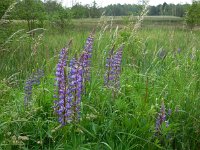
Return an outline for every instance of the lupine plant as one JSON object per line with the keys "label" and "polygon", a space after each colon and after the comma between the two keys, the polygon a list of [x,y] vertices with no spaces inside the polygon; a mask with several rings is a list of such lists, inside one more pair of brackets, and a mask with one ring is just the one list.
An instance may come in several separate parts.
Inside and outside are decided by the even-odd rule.
{"label": "lupine plant", "polygon": [[83,69],[79,62],[74,58],[70,61],[70,72],[68,77],[69,79],[68,97],[68,102],[69,106],[68,107],[69,111],[67,115],[69,116],[69,120],[76,122],[79,120],[80,116],[80,110],[81,98],[83,82]]}
{"label": "lupine plant", "polygon": [[110,50],[108,58],[106,60],[106,72],[104,78],[105,82],[105,86],[109,86],[110,84],[109,83],[113,80],[114,76],[113,78],[114,75],[112,71],[113,69],[113,65],[112,67],[113,63],[113,55],[114,47]]}
{"label": "lupine plant", "polygon": [[81,56],[79,61],[83,68],[83,82],[86,82],[90,80],[90,76],[91,62],[92,53],[94,40],[93,35],[93,34],[92,32],[88,38],[87,38],[84,48],[84,50]]}
{"label": "lupine plant", "polygon": [[90,64],[90,59],[92,56],[92,50],[93,40],[92,33],[87,39],[83,52],[79,59],[75,59],[75,58],[71,59],[69,66],[69,73],[67,69],[67,64],[68,48],[65,48],[61,50],[59,61],[57,65],[56,72],[56,80],[57,94],[54,96],[58,99],[55,101],[55,105],[54,108],[59,117],[59,121],[62,125],[66,125],[68,123],[72,122],[76,122],[79,120],[80,116],[80,111],[81,97],[83,86],[84,85],[85,86],[86,81],[90,81],[90,68],[91,62]]}
{"label": "lupine plant", "polygon": [[106,69],[105,80],[105,84],[107,87],[111,87],[118,88],[120,87],[120,78],[121,68],[122,54],[124,46],[123,44],[117,51],[114,55],[114,46],[109,53],[109,56],[106,61]]}
{"label": "lupine plant", "polygon": [[67,89],[68,91],[67,82],[67,74],[66,70],[67,64],[68,51],[71,40],[69,44],[69,45],[61,50],[59,58],[59,61],[56,68],[56,81],[55,85],[57,89],[54,91],[56,92],[54,97],[58,99],[55,101],[55,105],[54,108],[56,113],[58,114],[59,118],[59,122],[63,125],[65,125],[67,121],[67,114],[69,104],[67,102]]}
{"label": "lupine plant", "polygon": [[114,79],[115,87],[118,88],[120,87],[120,80],[121,66],[122,56],[123,48],[123,44],[118,50],[114,56],[113,59],[113,68],[114,66],[113,70],[115,77],[114,75],[115,78]]}
{"label": "lupine plant", "polygon": [[167,115],[171,115],[171,109],[168,110],[168,113],[166,113],[166,108],[165,107],[164,100],[161,105],[160,112],[158,114],[156,121],[156,127],[155,125],[156,135],[162,134],[161,133],[161,128],[163,124],[165,124],[167,128],[169,125],[169,123],[167,119]]}
{"label": "lupine plant", "polygon": [[40,84],[40,80],[44,75],[44,71],[40,69],[38,69],[36,73],[35,71],[26,81],[24,89],[25,94],[24,99],[24,104],[25,108],[27,108],[32,98],[32,90],[34,85],[38,85]]}

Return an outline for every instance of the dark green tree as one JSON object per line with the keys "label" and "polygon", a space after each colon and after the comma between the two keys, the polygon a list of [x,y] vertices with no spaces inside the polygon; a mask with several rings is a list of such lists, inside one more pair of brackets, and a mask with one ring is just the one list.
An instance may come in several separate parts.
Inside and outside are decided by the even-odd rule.
{"label": "dark green tree", "polygon": [[78,3],[74,5],[71,9],[73,16],[73,18],[86,18],[90,17],[90,7],[89,9],[88,5],[86,5],[84,6]]}
{"label": "dark green tree", "polygon": [[14,1],[15,0],[1,0],[0,3],[0,18],[2,18],[2,17],[5,13],[9,7]]}
{"label": "dark green tree", "polygon": [[186,22],[189,27],[192,28],[197,25],[200,25],[200,2],[199,0],[197,1],[193,1],[192,5],[189,7],[186,17]]}
{"label": "dark green tree", "polygon": [[97,4],[95,0],[94,0],[91,8],[90,9],[90,17],[95,18],[101,17],[100,16],[101,14],[98,8],[97,9]]}
{"label": "dark green tree", "polygon": [[43,27],[43,23],[46,18],[46,15],[43,2],[40,0],[18,0],[18,2],[16,6],[15,16],[18,20],[19,19],[27,21],[28,29],[29,31],[37,27],[36,24],[36,22],[39,22],[41,28],[42,25]]}
{"label": "dark green tree", "polygon": [[71,21],[72,15],[71,10],[68,8],[64,8],[61,3],[59,3],[55,0],[46,0],[44,4],[45,10],[47,14],[47,18],[51,25],[52,25],[59,28],[60,30],[61,28],[61,31],[65,30],[65,28],[69,25],[71,25]]}

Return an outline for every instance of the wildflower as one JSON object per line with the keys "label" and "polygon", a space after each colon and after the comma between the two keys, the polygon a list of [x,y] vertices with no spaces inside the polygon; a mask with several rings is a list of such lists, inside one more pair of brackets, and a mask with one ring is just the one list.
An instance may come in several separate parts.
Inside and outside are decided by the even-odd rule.
{"label": "wildflower", "polygon": [[155,130],[156,128],[156,133],[160,133],[161,131],[161,127],[164,122],[167,128],[169,125],[169,120],[167,120],[167,116],[170,116],[172,112],[171,108],[170,110],[169,108],[167,112],[166,113],[165,104],[164,106],[164,102],[163,100],[160,111],[158,114],[156,121],[156,125]]}
{"label": "wildflower", "polygon": [[106,60],[106,67],[107,71],[106,69],[105,81],[105,85],[109,86],[109,81],[112,81],[114,77],[113,78],[114,75],[112,69],[113,71],[113,55],[114,47],[110,50],[109,55],[109,56]]}
{"label": "wildflower", "polygon": [[[56,68],[56,82],[55,84],[57,88],[58,89],[54,91],[58,92],[53,96],[58,99],[54,102],[55,104],[54,108],[56,113],[58,114],[59,118],[59,122],[63,125],[65,125],[67,121],[67,117],[66,112],[67,114],[67,108],[68,106],[66,102],[67,100],[67,76],[66,69],[67,65],[68,47],[66,47],[61,50],[59,58],[59,61]],[[70,40],[69,45],[71,42]]]}
{"label": "wildflower", "polygon": [[28,107],[28,103],[31,101],[32,95],[32,90],[34,85],[38,85],[40,84],[40,80],[44,75],[44,71],[39,69],[39,70],[31,75],[26,81],[24,89],[25,93],[24,100],[24,106],[27,107]]}
{"label": "wildflower", "polygon": [[157,56],[162,59],[164,59],[165,58],[167,54],[166,50],[161,48],[159,51]]}
{"label": "wildflower", "polygon": [[89,81],[90,79],[90,72],[91,64],[91,60],[90,60],[92,56],[93,45],[94,41],[93,35],[92,32],[88,38],[87,38],[84,48],[83,54],[81,56],[80,61],[79,59],[81,66],[82,64],[84,75],[84,82]]}
{"label": "wildflower", "polygon": [[178,52],[180,55],[181,49],[182,48],[178,48],[177,50],[177,54]]}
{"label": "wildflower", "polygon": [[157,118],[156,121],[156,131],[159,132],[160,132],[160,130],[162,123],[166,121],[166,115],[164,102],[162,102],[161,109],[160,108],[160,113],[159,113]]}
{"label": "wildflower", "polygon": [[79,62],[75,59],[73,58],[70,62],[70,72],[68,78],[69,78],[69,82],[68,99],[68,106],[70,109],[69,113],[70,117],[71,120],[76,122],[80,117],[80,112],[81,96],[82,92],[83,74],[83,69]]}
{"label": "wildflower", "polygon": [[83,81],[85,84],[85,82],[90,80],[90,66],[89,53],[87,51],[83,51],[82,55],[80,57],[79,62],[83,69]]}
{"label": "wildflower", "polygon": [[84,93],[86,92],[86,84],[89,80],[90,82],[91,74],[90,76],[91,62],[92,53],[94,38],[93,39],[93,34],[92,32],[88,38],[87,38],[84,48],[84,50],[79,59],[79,63],[82,67],[83,71],[83,76],[82,74],[83,80],[82,78],[83,82],[82,80],[83,83]]}
{"label": "wildflower", "polygon": [[115,75],[115,80],[114,78],[115,82],[115,85],[118,89],[120,85],[119,84],[119,78],[121,71],[121,63],[122,57],[123,47],[122,45],[114,56],[113,59],[113,68],[114,66],[113,70]]}
{"label": "wildflower", "polygon": [[172,111],[169,107],[168,112],[169,117],[170,116],[172,112]]}
{"label": "wildflower", "polygon": [[90,59],[92,57],[93,43],[94,41],[93,34],[92,32],[88,38],[87,38],[84,49],[85,49],[86,52],[88,52],[89,56]]}
{"label": "wildflower", "polygon": [[[56,77],[57,84],[56,84],[58,88],[58,99],[59,100],[55,101],[55,107],[54,105],[55,110],[58,115],[58,119],[59,123],[63,126],[67,124],[67,123],[74,122],[78,121],[80,117],[80,107],[82,90],[83,76],[83,71],[82,67],[78,61],[74,58],[70,61],[69,67],[70,69],[68,74],[65,68],[66,68],[67,64],[64,62],[66,62],[66,58],[67,48],[64,54],[62,52],[60,58],[63,60],[59,60],[59,62],[57,66]],[[62,56],[64,55],[65,57]]]}
{"label": "wildflower", "polygon": [[122,56],[123,48],[123,44],[118,50],[115,55],[114,53],[113,55],[114,48],[110,51],[109,56],[107,59],[106,65],[107,71],[105,77],[105,85],[110,86],[116,86],[114,87],[119,88],[119,78],[121,71],[121,64]]}
{"label": "wildflower", "polygon": [[25,86],[24,90],[25,90],[24,102],[24,106],[27,107],[29,102],[30,102],[30,101],[32,97],[32,90],[33,86],[31,78],[30,78],[26,80]]}

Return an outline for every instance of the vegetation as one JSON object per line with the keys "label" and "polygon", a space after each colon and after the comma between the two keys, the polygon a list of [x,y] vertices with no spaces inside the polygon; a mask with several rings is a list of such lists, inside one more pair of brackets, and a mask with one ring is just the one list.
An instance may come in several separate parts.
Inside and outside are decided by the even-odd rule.
{"label": "vegetation", "polygon": [[[0,149],[53,149],[95,149],[118,150],[141,149],[190,149],[195,150],[200,147],[200,113],[199,109],[200,91],[200,33],[198,29],[191,30],[184,27],[183,19],[179,17],[164,16],[156,17],[144,17],[147,12],[147,7],[143,7],[140,17],[108,17],[104,16],[94,19],[74,19],[71,11],[52,1],[43,5],[38,1],[37,5],[42,7],[41,11],[44,16],[43,28],[40,28],[39,16],[32,10],[33,14],[29,16],[33,22],[31,29],[27,25],[28,20],[13,20],[5,24],[1,24],[0,28],[4,34],[0,34],[1,39],[0,48]],[[67,18],[74,24],[69,26]],[[16,11],[21,6],[15,4]],[[16,13],[13,8],[12,14]],[[12,15],[17,18],[21,16]]]}
{"label": "vegetation", "polygon": [[7,11],[10,5],[11,5],[14,0],[9,0],[5,1],[0,1],[0,18],[2,18],[6,11],[6,9]]}
{"label": "vegetation", "polygon": [[187,13],[186,20],[187,24],[192,28],[196,25],[200,25],[200,1],[193,1],[192,6],[191,4],[191,8],[190,6]]}
{"label": "vegetation", "polygon": [[24,0],[22,1],[18,1],[17,5],[16,3],[16,8],[14,14],[16,17],[16,19],[24,20],[27,21],[28,27],[28,29],[29,31],[34,29],[36,28],[35,23],[37,21],[39,21],[41,25],[42,23],[43,25],[44,18],[45,20],[45,16],[44,12],[45,13],[44,9],[43,4],[40,0]]}
{"label": "vegetation", "polygon": [[[189,8],[189,4],[176,4],[178,5],[172,4],[167,4],[165,1],[165,3],[155,6],[151,6],[149,7],[149,11],[148,15],[153,16],[160,16],[158,15],[165,16],[177,16],[181,17],[185,16],[185,11],[186,13],[188,6]],[[129,4],[123,4],[125,5],[117,4],[113,4],[115,5],[110,5],[104,8],[101,9],[106,12],[104,13],[109,16],[126,16],[131,14],[134,15],[139,15],[142,9],[142,5],[138,5],[134,4],[133,5]]]}
{"label": "vegetation", "polygon": [[[73,18],[99,18],[103,12],[106,16],[120,16],[135,15],[135,16],[139,15],[142,10],[142,5],[140,4],[119,4],[109,5],[103,8],[97,6],[99,5],[95,1],[91,4],[86,5],[82,5],[79,3],[74,4],[71,8],[65,8],[59,3],[55,0],[45,0],[47,1],[43,2],[40,0],[17,0],[18,4],[18,10],[14,14],[18,16],[14,18],[16,19],[23,19],[27,20],[27,18],[32,18],[42,20],[37,17],[41,17],[43,18],[44,14],[43,13],[45,9],[45,16],[50,16],[55,15],[61,12],[66,16],[63,18],[67,19],[68,18],[69,10],[71,10],[71,14]],[[169,4],[165,3],[155,6],[150,6],[148,15],[153,16],[165,15],[168,16],[176,16],[181,17],[185,16],[185,14],[187,10],[190,5],[188,4],[179,4],[175,5],[173,4]],[[3,15],[5,11],[8,7],[14,0],[10,0],[6,1],[2,1],[1,10],[1,15]],[[31,6],[31,9],[27,9],[26,5],[27,6]],[[30,11],[34,13],[30,17]],[[41,16],[38,15],[40,12]],[[30,10],[33,9],[35,10]]]}

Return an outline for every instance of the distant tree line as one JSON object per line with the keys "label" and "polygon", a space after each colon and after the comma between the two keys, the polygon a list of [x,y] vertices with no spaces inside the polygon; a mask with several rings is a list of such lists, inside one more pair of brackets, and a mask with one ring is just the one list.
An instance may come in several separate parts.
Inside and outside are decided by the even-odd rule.
{"label": "distant tree line", "polygon": [[[44,2],[40,0],[8,0],[4,1],[0,1],[0,17],[1,17],[12,2],[17,2],[17,5],[12,17],[15,19],[19,19],[36,18],[40,20],[43,18],[55,17],[58,18],[96,18],[100,17],[103,12],[107,16],[117,16],[138,15],[142,10],[142,5],[138,4],[139,5],[133,4],[117,4],[109,5],[103,8],[99,7],[95,1],[94,0],[92,4],[82,5],[79,3],[77,3],[70,8],[63,7],[62,4],[55,0],[45,0]],[[176,16],[182,17],[185,16],[187,10],[190,5],[188,4],[179,4],[175,5],[173,4],[169,4],[165,3],[155,6],[150,6],[148,15],[155,16],[163,15]]]}
{"label": "distant tree line", "polygon": [[[164,3],[156,6],[150,6],[149,9],[148,15],[153,16],[167,15],[168,16],[177,16],[181,17],[185,16],[187,10],[190,5],[188,4],[176,4],[178,5]],[[113,5],[108,5],[107,7],[101,8],[101,11],[105,11],[105,15],[112,16],[124,16],[132,14],[133,15],[139,15],[142,10],[142,5],[138,5],[132,4],[134,5],[129,4],[125,4],[123,5],[119,4],[115,4]]]}
{"label": "distant tree line", "polygon": [[[43,0],[45,1],[39,0],[0,0],[0,17],[2,17],[8,8],[13,2],[17,2],[8,19],[23,20],[27,21],[28,27],[29,30],[33,29],[37,26],[42,27],[45,20],[49,20],[52,22],[56,23],[56,26],[61,26],[59,27],[64,28],[66,24],[70,22],[70,19],[75,18],[96,18],[100,17],[103,13],[107,16],[116,16],[139,15],[142,10],[143,6],[139,4],[138,5],[134,4],[123,4],[125,5],[117,4],[109,5],[105,7],[101,8],[97,4],[94,0],[92,4],[84,5],[77,3],[70,8],[64,7],[63,8],[62,4],[55,0]],[[194,14],[200,14],[199,0],[195,1],[194,0],[192,5],[186,4],[176,4],[178,5],[164,3],[156,6],[150,6],[149,11],[147,15],[154,16],[164,15],[169,16],[175,16],[184,17],[187,13],[188,19],[187,17],[188,23],[192,24],[192,22],[199,23],[194,21],[195,19],[199,20],[199,15]]]}
{"label": "distant tree line", "polygon": [[162,15],[167,16],[173,16],[184,17],[186,14],[188,7],[189,9],[190,4],[176,4],[178,5],[172,4],[167,4],[166,2],[161,5],[154,6],[150,6],[149,13],[148,15],[155,16],[161,15],[164,16]]}

